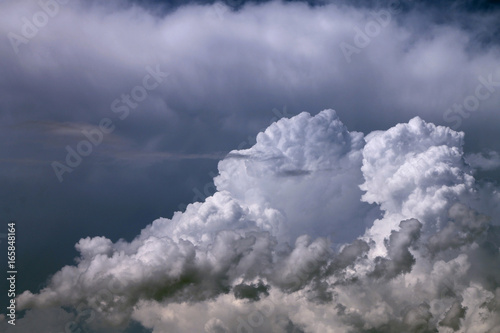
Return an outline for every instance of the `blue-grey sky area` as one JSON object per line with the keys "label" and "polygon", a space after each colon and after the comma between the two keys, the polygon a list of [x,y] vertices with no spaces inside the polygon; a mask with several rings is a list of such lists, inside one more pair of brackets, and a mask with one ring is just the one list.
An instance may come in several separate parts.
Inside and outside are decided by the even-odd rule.
{"label": "blue-grey sky area", "polygon": [[[19,1],[9,0],[0,2],[0,212],[3,234],[9,221],[17,221],[17,289],[19,310],[17,328],[5,323],[8,318],[0,316],[0,332],[29,332],[42,319],[43,330],[65,331],[64,325],[74,322],[84,332],[234,332],[247,324],[259,332],[433,332],[499,332],[500,277],[481,271],[498,263],[500,154],[500,1],[333,1],[261,1],[61,0]],[[450,283],[458,298],[448,299],[439,291],[421,291],[427,298],[414,305],[402,294],[382,294],[399,283],[408,285],[463,270],[463,279]],[[98,311],[88,303],[108,274],[117,280],[130,267],[130,292],[116,293],[123,302],[119,311],[107,305]],[[276,307],[262,324],[256,326],[240,319],[268,298]],[[363,308],[354,289],[379,289],[381,294],[365,301],[375,307],[376,299],[388,299],[378,314]],[[311,259],[317,267],[292,288],[280,279]],[[491,315],[479,327],[473,309],[480,299]],[[91,322],[77,309],[82,302],[93,311]],[[0,237],[2,268],[7,256],[6,240]],[[468,267],[489,276],[489,281],[465,272]],[[333,319],[311,324],[329,316],[326,303],[336,310]],[[168,246],[148,239],[168,237]],[[234,251],[239,263],[221,254]],[[7,307],[7,294],[2,292],[0,306]],[[192,322],[186,319],[198,313],[204,314]],[[409,310],[397,315],[391,307]],[[138,264],[149,253],[159,254]],[[0,269],[0,277],[5,281],[6,269]],[[355,280],[367,284],[352,287]]]}

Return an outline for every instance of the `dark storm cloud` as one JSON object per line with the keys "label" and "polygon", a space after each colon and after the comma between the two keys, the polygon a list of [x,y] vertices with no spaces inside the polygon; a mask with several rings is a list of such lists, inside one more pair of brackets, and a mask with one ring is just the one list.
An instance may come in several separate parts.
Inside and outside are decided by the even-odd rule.
{"label": "dark storm cloud", "polygon": [[400,231],[392,231],[390,236],[387,240],[385,245],[388,251],[387,256],[389,258],[375,257],[375,267],[371,275],[377,278],[384,277],[388,279],[391,279],[397,276],[397,275],[410,272],[412,267],[415,263],[415,257],[409,252],[409,247],[413,245],[417,241],[420,236],[420,232],[422,225],[418,220],[413,219],[400,222]]}
{"label": "dark storm cloud", "polygon": [[455,302],[447,313],[445,317],[439,324],[440,325],[449,327],[453,329],[453,331],[458,331],[460,328],[460,319],[464,319],[466,312],[467,309],[461,306],[460,302]]}
{"label": "dark storm cloud", "polygon": [[256,301],[260,300],[260,293],[266,296],[270,293],[268,293],[269,286],[264,285],[260,280],[258,284],[252,284],[248,285],[244,284],[235,285],[233,289],[235,298],[240,299],[244,298]]}
{"label": "dark storm cloud", "polygon": [[[467,30],[451,33],[437,24],[428,42],[424,32],[420,42],[397,34],[396,19],[404,17],[402,13],[393,14],[391,23],[358,54],[352,54],[353,66],[346,66],[338,43],[345,42],[355,45],[356,30],[349,31],[353,25],[365,30],[363,19],[352,9],[335,10],[330,5],[316,10],[296,3],[282,9],[275,4],[265,9],[254,8],[235,13],[229,11],[218,17],[215,7],[182,7],[162,19],[150,15],[137,7],[126,8],[115,11],[105,10],[103,16],[95,17],[83,6],[83,15],[76,16],[74,9],[80,4],[67,4],[26,44],[19,45],[19,55],[14,54],[5,43],[6,63],[12,64],[4,67],[5,89],[4,110],[24,110],[16,113],[9,112],[5,124],[16,126],[23,121],[41,120],[68,123],[85,123],[96,127],[103,118],[110,118],[117,129],[112,134],[129,139],[130,143],[147,150],[206,154],[230,149],[228,137],[238,141],[239,131],[250,133],[261,128],[272,118],[268,110],[278,105],[292,105],[293,113],[332,105],[344,116],[345,121],[364,129],[388,124],[388,115],[394,113],[397,120],[406,118],[395,113],[404,107],[406,114],[420,114],[443,123],[442,114],[456,102],[461,102],[468,93],[467,88],[454,87],[456,98],[450,95],[447,87],[450,83],[465,79],[474,84],[474,70],[453,71],[468,53],[458,41],[468,35]],[[131,112],[131,116],[121,122],[118,117],[123,114],[111,106],[114,101],[131,92],[144,78],[146,66],[159,66],[171,75]],[[292,24],[286,17],[303,20],[332,20],[332,27],[313,25],[310,30],[291,35],[284,29]],[[245,17],[245,11],[253,11],[267,22],[250,34],[223,33],[221,28],[227,25],[234,26],[233,32],[246,25],[256,24],[255,20]],[[67,155],[66,144],[75,145],[85,138],[82,134],[72,142],[56,140],[61,146],[43,150],[44,159],[64,160]],[[452,65],[433,75],[428,74],[439,61],[450,56],[438,43],[448,43],[460,55],[452,57]],[[376,55],[380,47],[404,60],[394,63],[386,62]],[[23,9],[19,6],[10,5],[17,14],[25,13],[25,18],[42,10],[36,5]],[[24,26],[13,21],[3,29],[10,32],[21,32]],[[410,20],[407,27],[419,32],[424,23],[416,23]],[[462,119],[464,126],[473,126],[475,115]],[[18,147],[17,152],[33,155],[29,147]],[[402,55],[399,49],[410,48],[414,56]],[[429,21],[417,11],[406,15]],[[391,73],[394,66],[402,68],[400,77]],[[289,11],[290,16],[276,16],[277,11]],[[433,91],[442,91],[443,98],[435,99]],[[488,105],[493,105],[499,94],[493,95]],[[471,66],[479,66],[477,57],[472,59]],[[45,144],[50,138],[39,138],[39,144]],[[70,29],[62,28],[68,21],[72,22]],[[104,8],[102,4],[95,2],[94,8]],[[412,96],[419,96],[419,100],[406,100]],[[83,17],[89,22],[84,30]],[[244,53],[238,45],[245,43]],[[55,35],[50,33],[52,29],[59,29]],[[490,66],[486,57],[484,68]],[[62,45],[68,54],[61,53]],[[367,109],[373,110],[359,117]],[[98,34],[99,29],[109,34]],[[340,13],[348,18],[340,19]],[[265,91],[273,91],[272,97]],[[488,18],[494,14],[483,14]]]}
{"label": "dark storm cloud", "polygon": [[488,228],[488,217],[469,210],[465,207],[461,206],[454,206],[450,212],[450,218],[453,220],[445,227],[429,239],[429,250],[434,254],[444,250],[457,248],[473,241]]}

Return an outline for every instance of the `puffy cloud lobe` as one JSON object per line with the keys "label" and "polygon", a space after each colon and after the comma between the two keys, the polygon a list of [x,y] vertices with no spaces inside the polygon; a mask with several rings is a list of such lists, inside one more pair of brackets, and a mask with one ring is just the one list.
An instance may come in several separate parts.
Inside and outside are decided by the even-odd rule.
{"label": "puffy cloud lobe", "polygon": [[289,254],[279,263],[275,266],[275,276],[273,280],[284,289],[295,291],[303,288],[311,279],[320,274],[328,260],[331,254],[330,243],[326,238],[319,238],[312,242],[307,234],[296,238],[295,246]]}
{"label": "puffy cloud lobe", "polygon": [[379,257],[375,258],[375,268],[371,275],[375,277],[385,277],[389,279],[393,278],[400,274],[410,272],[415,260],[415,259],[408,249],[416,242],[420,236],[420,232],[422,225],[418,220],[413,219],[400,222],[400,231],[392,231],[388,240],[386,240],[386,246],[388,250],[387,258]]}
{"label": "puffy cloud lobe", "polygon": [[104,237],[96,237],[92,238],[88,237],[80,240],[75,246],[75,247],[80,253],[82,259],[87,259],[92,258],[99,254],[110,255],[112,254],[113,246],[112,242]]}
{"label": "puffy cloud lobe", "polygon": [[360,188],[367,192],[361,197],[367,202],[380,204],[385,216],[375,221],[368,235],[378,243],[373,256],[385,252],[383,241],[399,224],[401,220],[415,218],[424,224],[423,232],[427,235],[427,231],[432,232],[446,223],[448,209],[456,202],[462,200],[467,202],[474,191],[475,180],[470,169],[463,161],[463,133],[454,131],[448,128],[424,122],[420,117],[415,117],[406,124],[399,124],[384,132],[380,131],[373,132],[366,136],[366,145],[363,150],[363,164],[362,169],[365,181]]}
{"label": "puffy cloud lobe", "polygon": [[[399,124],[384,132],[373,132],[366,136],[367,144],[363,151],[363,165],[362,169],[365,181],[361,187],[367,192],[363,195],[365,201],[379,203],[387,214],[399,212],[417,213],[416,204],[417,198],[411,197],[418,195],[425,199],[425,194],[419,187],[439,190],[443,185],[454,184],[458,186],[471,182],[472,178],[465,175],[460,160],[462,156],[463,133],[454,131],[446,127],[425,123],[420,117],[412,118],[407,124]],[[424,216],[425,210],[417,216]]]}
{"label": "puffy cloud lobe", "polygon": [[[258,135],[256,144],[250,149],[231,152],[219,165],[220,174],[215,180],[218,191],[203,202],[190,204],[184,212],[176,212],[171,219],[160,218],[147,227],[131,242],[119,241],[114,243],[103,237],[82,239],[76,246],[81,255],[76,266],[68,266],[55,274],[46,288],[36,295],[26,292],[17,297],[21,308],[83,305],[91,308],[96,318],[89,326],[123,328],[131,318],[156,332],[204,331],[209,332],[451,332],[493,332],[499,324],[500,273],[492,268],[500,263],[500,228],[491,220],[470,207],[478,197],[471,168],[463,161],[463,134],[416,119],[388,130],[368,134],[350,133],[331,109],[313,116],[304,113],[290,119],[282,119]],[[352,241],[339,245],[328,233],[333,230],[354,224],[364,225],[366,219],[372,217],[368,202],[379,205],[384,214],[367,229],[359,231]],[[425,167],[414,164],[425,160]]]}
{"label": "puffy cloud lobe", "polygon": [[303,113],[291,119],[281,119],[258,135],[256,144],[249,149],[231,152],[228,157],[219,163],[220,175],[214,179],[218,191],[227,191],[233,197],[251,204],[277,209],[285,215],[287,222],[287,229],[278,233],[284,237],[291,235],[293,239],[303,233],[304,220],[308,225],[308,234],[314,237],[333,234],[336,239],[353,239],[365,230],[366,224],[349,222],[353,219],[363,221],[373,208],[359,200],[362,194],[358,186],[363,180],[360,169],[362,156],[361,152],[364,144],[362,134],[348,131],[338,118],[334,110],[325,110],[313,118],[307,113]]}
{"label": "puffy cloud lobe", "polygon": [[474,211],[460,204],[456,204],[450,208],[449,215],[451,221],[442,229],[430,237],[428,244],[429,249],[434,253],[439,251],[443,251],[449,249],[453,249],[472,242],[473,241],[488,228],[488,217],[481,215]]}
{"label": "puffy cloud lobe", "polygon": [[228,333],[230,332],[226,325],[225,325],[220,319],[214,318],[207,322],[204,328],[206,333]]}
{"label": "puffy cloud lobe", "polygon": [[455,302],[450,309],[446,314],[444,318],[439,324],[439,325],[448,327],[452,329],[455,331],[459,330],[460,326],[460,319],[464,319],[465,315],[467,309],[461,306],[460,302]]}
{"label": "puffy cloud lobe", "polygon": [[69,313],[61,308],[44,308],[40,309],[28,310],[23,319],[17,319],[15,327],[7,323],[7,319],[0,320],[0,332],[6,332],[18,333],[33,332],[47,333],[62,332],[73,329],[76,317],[71,313]]}

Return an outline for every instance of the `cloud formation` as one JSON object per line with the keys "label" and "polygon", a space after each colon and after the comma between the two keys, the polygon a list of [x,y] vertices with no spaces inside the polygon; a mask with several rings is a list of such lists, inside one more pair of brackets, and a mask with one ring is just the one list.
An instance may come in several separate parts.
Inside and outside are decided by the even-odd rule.
{"label": "cloud formation", "polygon": [[[84,238],[77,243],[77,264],[63,268],[50,279],[45,289],[25,293],[18,299],[28,313],[11,332],[48,331],[129,332],[141,325],[155,331],[374,332],[496,332],[498,325],[498,265],[500,198],[497,184],[475,178],[477,169],[494,172],[498,167],[500,81],[498,37],[499,10],[470,10],[470,1],[440,2],[427,8],[428,2],[331,2],[324,6],[290,3],[242,4],[237,12],[221,4],[181,6],[166,13],[147,2],[42,0],[60,6],[44,16],[40,1],[1,1],[0,32],[6,37],[0,45],[0,138],[3,213],[26,222],[23,247],[36,266],[25,267],[24,276],[34,275],[35,285],[72,253],[63,247],[84,235],[107,235]],[[133,234],[156,216],[168,216],[207,171],[199,165],[237,147],[220,164],[216,182],[218,192],[167,219],[156,220],[131,241],[113,241]],[[59,185],[50,162],[65,160],[67,145],[74,147],[108,117],[116,126],[72,174],[65,173],[64,187]],[[132,94],[144,81],[147,65],[171,74],[122,120],[112,106],[127,107],[122,94]],[[292,114],[334,106],[345,125],[332,110],[279,121],[260,134],[255,145],[252,136],[271,121],[270,109],[286,105]],[[347,62],[342,42],[358,47]],[[11,32],[23,37],[21,44],[12,44]],[[58,243],[51,254],[37,250]],[[467,132],[467,146],[462,133],[432,123]],[[473,154],[484,149],[490,154]]]}
{"label": "cloud formation", "polygon": [[[0,33],[5,37],[0,45],[2,64],[0,68],[0,144],[3,214],[30,223],[29,252],[39,253],[56,238],[69,245],[82,235],[107,235],[112,238],[131,237],[155,216],[169,216],[180,203],[188,203],[193,196],[192,189],[212,180],[207,175],[217,167],[214,160],[235,147],[250,148],[257,132],[266,127],[274,116],[270,111],[287,105],[289,114],[335,108],[350,129],[367,133],[403,122],[417,115],[436,124],[455,125],[468,133],[469,153],[484,150],[500,151],[497,126],[499,95],[498,10],[469,11],[470,1],[438,2],[397,1],[389,23],[376,36],[370,35],[370,43],[352,56],[348,64],[340,47],[343,42],[355,45],[356,32],[373,26],[374,14],[391,8],[391,1],[334,1],[308,1],[326,5],[308,6],[301,1],[284,3],[273,1],[258,5],[243,1],[238,12],[220,3],[208,4],[200,0],[166,12],[159,10],[156,1],[79,1],[41,0],[45,4],[59,2],[59,9],[43,25],[43,10],[38,0],[0,1]],[[101,120],[110,118],[115,126],[76,168],[61,175],[66,183],[59,187],[57,174],[51,166],[54,160],[66,164],[67,146],[73,149],[83,140],[89,141],[83,132],[98,130]],[[131,95],[143,83],[148,65],[170,74],[158,88],[153,91],[123,120],[125,103],[115,104],[123,110],[113,113],[112,104],[124,94]],[[40,25],[35,35],[19,45],[17,54],[8,36],[11,32],[21,36],[34,23]],[[481,97],[479,108],[456,110],[455,104],[473,103]],[[284,174],[293,175],[307,170],[283,170]],[[34,279],[43,280],[44,274],[33,270]],[[81,202],[97,208],[105,201],[102,209],[86,209]],[[121,229],[125,219],[131,229]],[[59,250],[54,247],[50,256],[55,257]],[[45,233],[46,226],[58,231]],[[53,261],[54,269],[63,263]]]}
{"label": "cloud formation", "polygon": [[[184,212],[176,212],[171,219],[160,218],[147,227],[131,242],[119,241],[114,243],[104,237],[84,238],[75,245],[80,254],[77,265],[65,267],[54,275],[45,289],[36,294],[26,291],[18,297],[19,306],[30,314],[44,308],[58,306],[79,308],[76,323],[97,332],[110,328],[123,329],[131,319],[156,332],[457,332],[497,332],[500,324],[500,272],[493,267],[500,265],[500,224],[475,210],[473,202],[481,199],[470,167],[463,159],[463,134],[416,118],[388,129],[365,135],[348,131],[332,109],[313,115],[302,113],[290,119],[281,119],[257,136],[257,143],[249,149],[233,151],[219,163],[219,175],[215,180],[218,191],[203,202],[191,203]],[[340,243],[328,234],[331,230],[348,228],[352,240]],[[384,214],[374,217],[370,208],[375,203]],[[372,218],[370,225],[366,225],[366,218]]]}

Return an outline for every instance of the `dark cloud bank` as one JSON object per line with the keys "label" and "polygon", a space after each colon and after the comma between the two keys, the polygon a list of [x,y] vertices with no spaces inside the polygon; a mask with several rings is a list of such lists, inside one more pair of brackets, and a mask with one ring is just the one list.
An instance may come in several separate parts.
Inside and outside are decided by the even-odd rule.
{"label": "dark cloud bank", "polygon": [[[22,316],[13,327],[2,317],[0,331],[11,332],[379,332],[500,333],[500,196],[496,180],[481,178],[481,171],[497,178],[499,142],[500,67],[497,34],[498,11],[493,3],[474,8],[468,3],[454,3],[448,15],[440,16],[443,7],[401,2],[371,5],[330,3],[310,7],[305,3],[191,4],[178,7],[172,3],[167,11],[152,3],[57,2],[46,24],[27,35],[31,23],[42,9],[40,3],[7,1],[0,4],[3,17],[0,29],[7,37],[0,46],[3,65],[0,69],[2,134],[2,178],[14,197],[42,183],[59,206],[68,193],[105,193],[76,197],[65,213],[57,211],[53,202],[34,206],[42,216],[52,209],[75,227],[87,223],[80,214],[82,198],[105,199],[102,210],[111,207],[108,227],[113,236],[79,237],[76,262],[57,270],[39,290],[20,290],[16,301]],[[130,204],[122,199],[124,189],[134,189],[145,198],[185,191],[190,174],[200,171],[188,161],[207,161],[205,171],[218,161],[213,190],[178,210],[179,200],[168,199],[169,216],[129,231],[139,235],[122,239],[123,217],[131,215]],[[158,183],[159,176],[168,176],[169,183]]]}

